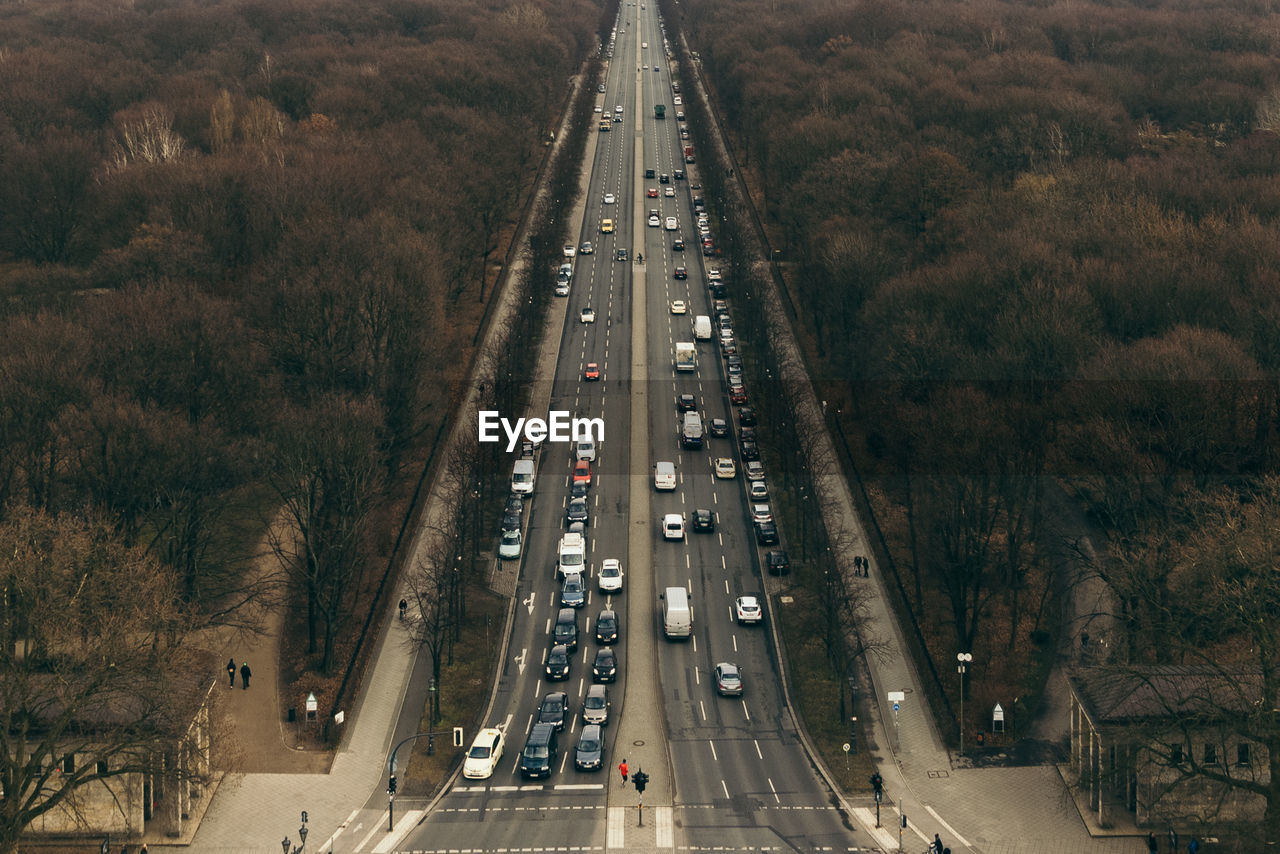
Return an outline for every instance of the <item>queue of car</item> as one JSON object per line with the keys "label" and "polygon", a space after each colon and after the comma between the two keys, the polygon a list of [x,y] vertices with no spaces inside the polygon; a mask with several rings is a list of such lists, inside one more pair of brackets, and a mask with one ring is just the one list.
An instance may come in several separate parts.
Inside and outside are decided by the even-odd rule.
{"label": "queue of car", "polygon": [[[768,502],[769,492],[755,434],[756,415],[750,406],[727,299],[728,287],[720,270],[713,266],[705,271],[731,410],[737,412],[737,435],[729,418],[707,419],[706,434],[711,439],[733,439],[740,462],[731,452],[712,455],[712,474],[718,480],[737,480],[740,470],[749,502],[749,519],[759,546],[778,545],[777,528]],[[555,570],[561,588],[544,665],[548,682],[570,681],[580,637],[578,615],[589,603],[585,538],[591,512],[588,498],[597,452],[593,445],[585,454],[576,449],[569,480],[570,497],[565,507],[565,526]],[[621,636],[618,614],[607,601],[596,617],[590,683],[580,711],[583,726],[574,749],[574,767],[583,772],[605,768],[606,741],[602,729],[610,723],[609,685],[618,679],[619,662],[614,646]],[[525,778],[550,777],[556,764],[559,736],[574,719],[571,698],[566,691],[551,690],[543,697],[517,767]],[[476,736],[462,769],[467,779],[484,779],[492,774],[504,752],[504,734],[498,729],[484,729]],[[715,511],[696,507],[688,517],[672,512],[661,516],[660,528],[664,540],[684,541],[687,525],[695,534],[714,532],[718,520]],[[517,497],[505,507],[498,553],[501,559],[517,559],[522,553],[523,502]],[[591,240],[565,245],[556,277],[556,295],[567,296],[573,279],[575,258],[596,254]],[[714,690],[723,697],[741,697],[744,691],[742,670],[734,662],[718,662],[713,669]],[[595,587],[604,597],[623,593],[624,574],[618,558],[603,559],[596,574]],[[732,601],[731,618],[739,626],[759,625],[764,619],[761,597],[745,592]],[[718,255],[704,199],[691,195],[699,243],[705,257]],[[657,175],[651,168],[644,174],[658,183],[645,189],[648,199],[677,197],[672,181],[686,180],[684,168]],[[679,218],[650,208],[646,224],[672,233],[671,247],[674,252],[685,252]],[[655,489],[676,490],[677,478],[673,462],[659,462],[655,467]],[[785,551],[771,549],[762,562],[770,573],[784,574],[791,568]],[[678,395],[677,410],[697,419],[697,402],[693,395]],[[599,362],[585,362],[582,379],[589,382],[602,379]],[[602,217],[598,231],[606,236],[625,226],[613,217]],[[585,304],[578,310],[581,324],[596,323],[596,311]],[[623,122],[624,108],[602,112],[602,122]],[[669,304],[671,315],[686,315],[691,307],[684,299]],[[690,267],[673,264],[673,278],[686,281]],[[611,192],[601,198],[606,212],[620,200]],[[688,137],[683,110],[676,113],[682,139]],[[615,246],[615,259],[629,261],[627,247]],[[692,163],[691,149],[685,149],[685,161]],[[700,186],[694,181],[689,189],[695,194]]]}

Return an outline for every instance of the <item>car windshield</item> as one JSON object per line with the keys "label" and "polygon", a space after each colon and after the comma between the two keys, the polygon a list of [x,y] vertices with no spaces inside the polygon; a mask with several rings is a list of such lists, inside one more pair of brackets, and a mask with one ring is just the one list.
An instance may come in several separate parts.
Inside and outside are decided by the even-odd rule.
{"label": "car windshield", "polygon": [[600,631],[610,631],[616,629],[616,621],[611,618],[603,618],[598,621],[597,626]]}
{"label": "car windshield", "polygon": [[520,539],[520,534],[518,530],[503,532],[503,540],[505,544],[518,543]]}
{"label": "car windshield", "polygon": [[585,701],[584,707],[588,709],[601,709],[605,707],[605,702],[603,697],[599,696],[588,696]]}
{"label": "car windshield", "polygon": [[557,699],[551,699],[544,703],[543,711],[547,714],[554,714],[559,712],[561,708],[561,702]]}
{"label": "car windshield", "polygon": [[551,664],[563,664],[567,662],[567,655],[564,653],[552,653],[547,660]]}
{"label": "car windshield", "polygon": [[598,740],[585,738],[580,741],[579,749],[585,752],[597,752],[600,748],[600,743]]}
{"label": "car windshield", "polygon": [[525,756],[532,759],[537,759],[549,757],[549,750],[545,747],[528,747],[525,751]]}
{"label": "car windshield", "polygon": [[468,754],[468,758],[479,759],[486,759],[490,757],[491,753],[490,747],[477,745],[472,747]]}

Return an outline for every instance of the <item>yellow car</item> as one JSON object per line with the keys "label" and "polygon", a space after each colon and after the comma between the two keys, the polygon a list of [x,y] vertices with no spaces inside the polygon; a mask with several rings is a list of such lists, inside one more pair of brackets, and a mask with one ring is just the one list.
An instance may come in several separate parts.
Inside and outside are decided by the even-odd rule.
{"label": "yellow car", "polygon": [[601,227],[601,233],[612,233],[614,230],[614,224],[612,219],[607,218],[602,220]]}

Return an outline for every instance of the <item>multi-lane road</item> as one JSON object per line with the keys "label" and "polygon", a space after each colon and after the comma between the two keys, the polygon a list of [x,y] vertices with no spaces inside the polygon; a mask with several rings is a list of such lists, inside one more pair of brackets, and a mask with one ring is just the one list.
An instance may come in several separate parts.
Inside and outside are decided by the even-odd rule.
{"label": "multi-lane road", "polygon": [[[768,626],[737,626],[732,617],[736,597],[761,590],[760,558],[749,516],[744,480],[714,478],[714,457],[737,457],[735,438],[707,438],[699,450],[681,450],[676,397],[692,393],[705,422],[721,417],[738,430],[717,340],[698,342],[698,371],[673,372],[674,343],[693,340],[693,317],[714,314],[692,206],[699,165],[685,165],[669,64],[656,6],[622,5],[604,92],[596,94],[602,113],[623,105],[623,121],[597,136],[582,231],[574,243],[593,242],[594,254],[577,256],[570,294],[555,307],[566,312],[550,408],[605,421],[606,429],[589,496],[587,602],[579,616],[582,633],[567,682],[547,683],[543,666],[560,597],[555,568],[558,541],[564,532],[573,454],[568,445],[547,445],[539,452],[537,489],[528,503],[517,612],[508,659],[503,664],[490,725],[505,730],[507,750],[489,780],[458,780],[423,823],[399,842],[398,850],[488,852],[617,850],[865,851],[867,836],[853,831],[804,753],[786,711]],[[622,625],[603,771],[587,773],[574,770],[574,748],[582,729],[581,709],[591,678],[596,614],[606,606],[618,611]],[[551,777],[524,781],[519,774],[520,752],[546,692],[566,691],[571,710]],[[669,586],[686,587],[694,609],[694,634],[688,642],[665,642],[658,614],[658,591]],[[718,520],[714,533],[688,531],[682,541],[665,541],[656,523],[667,513],[682,513],[688,523],[695,508],[711,509]],[[628,757],[648,756],[645,828],[636,827],[636,790],[620,785],[617,763]],[[740,699],[717,696],[711,671],[720,660],[739,664],[746,690]],[[626,574],[623,593],[601,596],[595,577],[604,558],[620,558]],[[652,466],[659,460],[675,462],[679,484],[672,493],[652,490]],[[669,175],[687,169],[686,180],[645,179],[645,169]],[[584,380],[584,367],[599,364],[600,381]],[[663,225],[648,226],[648,210],[658,208]],[[582,307],[594,308],[595,322],[580,323]],[[673,299],[687,303],[687,314],[671,314]],[[605,217],[616,222],[614,233],[600,233]],[[678,218],[678,232],[664,228],[667,216]],[[666,119],[655,119],[654,104],[666,105]],[[677,265],[688,269],[687,280],[673,277]],[[617,248],[628,249],[627,261],[616,260]],[[688,248],[672,250],[677,234]]]}

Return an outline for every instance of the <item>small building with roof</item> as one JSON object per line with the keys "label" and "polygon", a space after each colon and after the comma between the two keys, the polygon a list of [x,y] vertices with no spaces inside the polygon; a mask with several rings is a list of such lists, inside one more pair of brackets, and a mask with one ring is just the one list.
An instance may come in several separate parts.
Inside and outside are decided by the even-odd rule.
{"label": "small building with roof", "polygon": [[1260,820],[1265,812],[1270,775],[1267,733],[1274,730],[1277,711],[1262,699],[1268,691],[1259,669],[1229,669],[1206,665],[1104,666],[1078,669],[1068,676],[1070,695],[1070,767],[1094,821],[1103,828],[1130,821],[1143,828],[1183,827],[1199,832],[1212,827]]}

